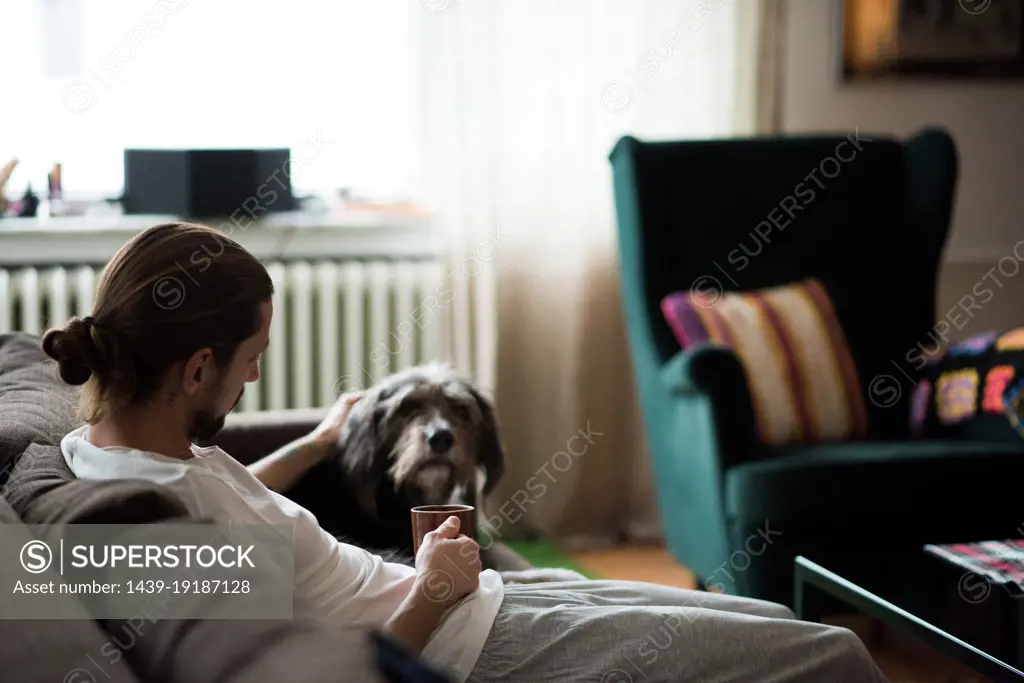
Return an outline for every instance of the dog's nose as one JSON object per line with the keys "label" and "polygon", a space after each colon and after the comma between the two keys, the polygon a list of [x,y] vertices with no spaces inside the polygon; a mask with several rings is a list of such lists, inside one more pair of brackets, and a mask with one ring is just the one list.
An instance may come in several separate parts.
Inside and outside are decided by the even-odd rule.
{"label": "dog's nose", "polygon": [[435,429],[430,429],[427,434],[427,441],[432,451],[439,453],[446,453],[452,446],[454,438],[453,433],[448,428],[437,428]]}

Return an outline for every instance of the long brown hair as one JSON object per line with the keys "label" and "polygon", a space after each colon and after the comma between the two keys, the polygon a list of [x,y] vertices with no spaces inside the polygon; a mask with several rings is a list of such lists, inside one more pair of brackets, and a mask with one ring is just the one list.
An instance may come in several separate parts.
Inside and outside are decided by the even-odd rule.
{"label": "long brown hair", "polygon": [[173,363],[186,360],[197,350],[211,348],[217,366],[227,366],[240,343],[259,331],[259,305],[273,296],[273,284],[264,266],[239,244],[208,226],[181,222],[156,225],[135,236],[115,253],[103,270],[97,289],[92,315],[72,318],[63,329],[49,329],[42,338],[43,350],[58,362],[60,377],[70,385],[84,385],[79,410],[82,418],[91,424],[120,407],[144,403],[157,392]]}

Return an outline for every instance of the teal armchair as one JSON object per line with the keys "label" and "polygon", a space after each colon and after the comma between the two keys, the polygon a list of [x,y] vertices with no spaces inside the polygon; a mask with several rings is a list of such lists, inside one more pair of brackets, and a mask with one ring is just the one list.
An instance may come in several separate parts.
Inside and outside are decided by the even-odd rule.
{"label": "teal armchair", "polygon": [[[629,347],[655,479],[662,526],[671,555],[696,573],[705,587],[792,605],[793,561],[797,554],[866,556],[889,546],[1018,536],[1024,513],[1017,504],[1024,468],[1024,442],[922,441],[910,438],[909,420],[918,344],[928,344],[937,327],[936,284],[954,200],[958,163],[954,142],[944,130],[928,128],[906,140],[868,134],[783,136],[748,139],[646,142],[628,136],[620,139],[610,154]],[[664,295],[692,288],[742,291],[784,284],[813,276],[825,281],[855,362],[867,412],[869,435],[865,441],[768,447],[757,441],[744,368],[727,348],[707,345],[682,351],[659,309]]]}

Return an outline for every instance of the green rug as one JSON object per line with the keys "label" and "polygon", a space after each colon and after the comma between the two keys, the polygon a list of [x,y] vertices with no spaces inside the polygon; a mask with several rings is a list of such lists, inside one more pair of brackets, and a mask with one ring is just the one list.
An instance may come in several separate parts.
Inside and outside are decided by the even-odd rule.
{"label": "green rug", "polygon": [[522,555],[534,566],[540,568],[567,568],[578,572],[592,579],[601,578],[580,566],[550,542],[542,540],[506,540],[505,544]]}

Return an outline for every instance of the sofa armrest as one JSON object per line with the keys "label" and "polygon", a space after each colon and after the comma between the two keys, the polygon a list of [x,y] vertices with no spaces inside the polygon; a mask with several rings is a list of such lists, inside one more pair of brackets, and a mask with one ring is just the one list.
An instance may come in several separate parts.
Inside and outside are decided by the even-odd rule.
{"label": "sofa armrest", "polygon": [[328,408],[295,409],[233,413],[229,415],[222,430],[212,439],[211,443],[223,449],[234,458],[243,464],[248,464],[268,455],[283,446],[311,432],[327,415]]}
{"label": "sofa armrest", "polygon": [[90,524],[142,524],[163,519],[187,516],[185,505],[176,495],[160,485],[140,479],[102,480],[77,479],[68,467],[58,446],[34,443],[25,450],[0,493],[22,521],[29,524],[54,524],[67,523]]}
{"label": "sofa armrest", "polygon": [[[103,662],[102,677],[95,669],[95,659],[90,661],[89,656],[97,657],[110,647],[110,636],[95,623],[84,604],[74,595],[58,594],[50,605],[58,604],[64,619],[31,619],[17,613],[0,612],[0,671],[6,681],[73,681],[102,680],[106,683],[140,683],[141,680],[125,660],[108,658]],[[12,507],[0,496],[0,529],[9,548],[19,548],[33,539],[33,531],[24,525]],[[36,574],[36,580],[56,580],[60,577],[50,569],[42,576]]]}
{"label": "sofa armrest", "polygon": [[[266,619],[240,620],[214,619],[152,619],[147,618],[107,620],[104,625],[115,637],[133,644],[123,653],[142,680],[158,683],[274,683],[280,681],[303,683],[334,683],[343,679],[371,683],[385,683],[389,680],[420,681],[445,679],[404,677],[396,679],[385,679],[373,640],[374,632],[363,628],[337,628],[303,610],[297,610],[293,618],[276,620]],[[410,655],[406,666],[427,666],[423,661]]]}
{"label": "sofa armrest", "polygon": [[703,344],[679,352],[664,365],[661,373],[662,381],[672,395],[702,396],[707,399],[711,409],[711,415],[720,449],[719,458],[722,468],[753,459],[761,447],[758,443],[753,407],[745,371],[739,359],[731,349],[722,345]]}

